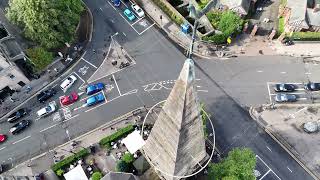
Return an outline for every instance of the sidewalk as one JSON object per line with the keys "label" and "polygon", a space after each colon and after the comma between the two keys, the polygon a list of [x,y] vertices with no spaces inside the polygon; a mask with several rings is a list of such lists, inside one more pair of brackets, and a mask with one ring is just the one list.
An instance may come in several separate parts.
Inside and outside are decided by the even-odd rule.
{"label": "sidewalk", "polygon": [[271,46],[278,54],[285,55],[286,55],[298,57],[320,57],[320,42],[316,42],[298,41],[294,41],[294,45],[288,46],[283,45],[277,40],[273,40]]}
{"label": "sidewalk", "polygon": [[[80,149],[89,147],[90,145],[94,145],[98,143],[102,138],[112,134],[118,129],[137,122],[137,115],[135,112],[140,109],[140,113],[145,113],[145,109],[142,107],[127,113],[105,124],[76,138],[51,150],[48,150],[48,152],[42,154],[16,166],[16,167],[2,174],[2,176],[33,176],[41,172],[45,172],[46,179],[51,180],[55,180],[57,178],[53,171],[50,169],[54,162],[54,157],[65,157],[73,154],[69,151],[76,152],[80,150]],[[114,168],[115,163],[111,162],[107,159],[105,151],[101,150],[92,155],[96,160],[97,165],[105,174]],[[71,144],[72,140],[80,143],[74,148]]]}

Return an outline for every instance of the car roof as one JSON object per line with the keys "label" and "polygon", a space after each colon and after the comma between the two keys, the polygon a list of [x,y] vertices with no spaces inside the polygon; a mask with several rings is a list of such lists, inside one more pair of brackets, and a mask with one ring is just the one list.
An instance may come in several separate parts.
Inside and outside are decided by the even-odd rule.
{"label": "car roof", "polygon": [[129,9],[125,9],[124,12],[128,13],[132,13],[131,12]]}
{"label": "car roof", "polygon": [[97,99],[100,100],[104,100],[105,99],[102,93],[98,93],[96,96]]}
{"label": "car roof", "polygon": [[46,107],[43,108],[37,111],[37,114],[40,116],[46,113]]}

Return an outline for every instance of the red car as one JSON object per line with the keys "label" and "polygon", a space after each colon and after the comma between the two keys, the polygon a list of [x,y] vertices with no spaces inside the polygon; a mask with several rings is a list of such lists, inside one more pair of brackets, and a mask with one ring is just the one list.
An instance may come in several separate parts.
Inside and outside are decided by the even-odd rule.
{"label": "red car", "polygon": [[78,100],[79,97],[77,93],[74,92],[70,94],[71,95],[61,97],[60,100],[61,104],[64,105],[69,105],[73,103]]}
{"label": "red car", "polygon": [[2,134],[0,134],[0,143],[4,142],[6,139],[6,135]]}

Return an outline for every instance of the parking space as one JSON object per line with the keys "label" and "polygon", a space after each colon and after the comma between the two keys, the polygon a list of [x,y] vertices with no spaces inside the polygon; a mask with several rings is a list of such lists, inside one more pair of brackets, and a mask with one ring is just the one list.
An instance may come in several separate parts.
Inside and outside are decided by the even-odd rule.
{"label": "parking space", "polygon": [[275,172],[269,167],[267,163],[265,163],[261,157],[257,155],[256,156],[256,166],[255,173],[254,171],[257,180],[281,180]]}
{"label": "parking space", "polygon": [[[122,0],[120,6],[116,7],[114,5],[112,1],[113,0],[107,0],[108,4],[113,7],[113,9],[119,13],[119,14],[128,24],[138,35],[141,35],[149,29],[155,24],[150,18],[146,16],[142,17],[139,17],[137,13],[131,8],[131,5],[134,3],[130,1],[128,2],[123,2]],[[135,18],[130,18],[123,12],[128,9],[133,13],[134,17]]]}

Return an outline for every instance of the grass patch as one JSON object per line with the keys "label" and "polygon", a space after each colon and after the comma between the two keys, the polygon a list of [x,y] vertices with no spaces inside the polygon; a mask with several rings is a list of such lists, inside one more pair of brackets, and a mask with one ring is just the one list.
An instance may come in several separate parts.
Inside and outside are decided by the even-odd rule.
{"label": "grass patch", "polygon": [[320,39],[320,32],[293,32],[291,36],[292,39],[294,40],[309,41],[319,41]]}
{"label": "grass patch", "polygon": [[129,125],[125,127],[112,134],[111,135],[104,138],[100,140],[99,144],[101,145],[99,146],[106,147],[107,149],[111,149],[111,142],[113,142],[127,135],[133,131],[134,131],[134,129],[133,125]]}
{"label": "grass patch", "polygon": [[200,0],[198,3],[198,4],[200,8],[201,9],[202,9],[208,4],[209,0]]}
{"label": "grass patch", "polygon": [[284,17],[281,16],[279,19],[278,30],[278,35],[281,35],[284,31]]}
{"label": "grass patch", "polygon": [[38,73],[42,71],[51,63],[52,63],[54,57],[52,52],[50,52],[41,47],[34,47],[36,48],[27,49],[27,55],[30,59],[33,65],[34,69],[34,71]]}

